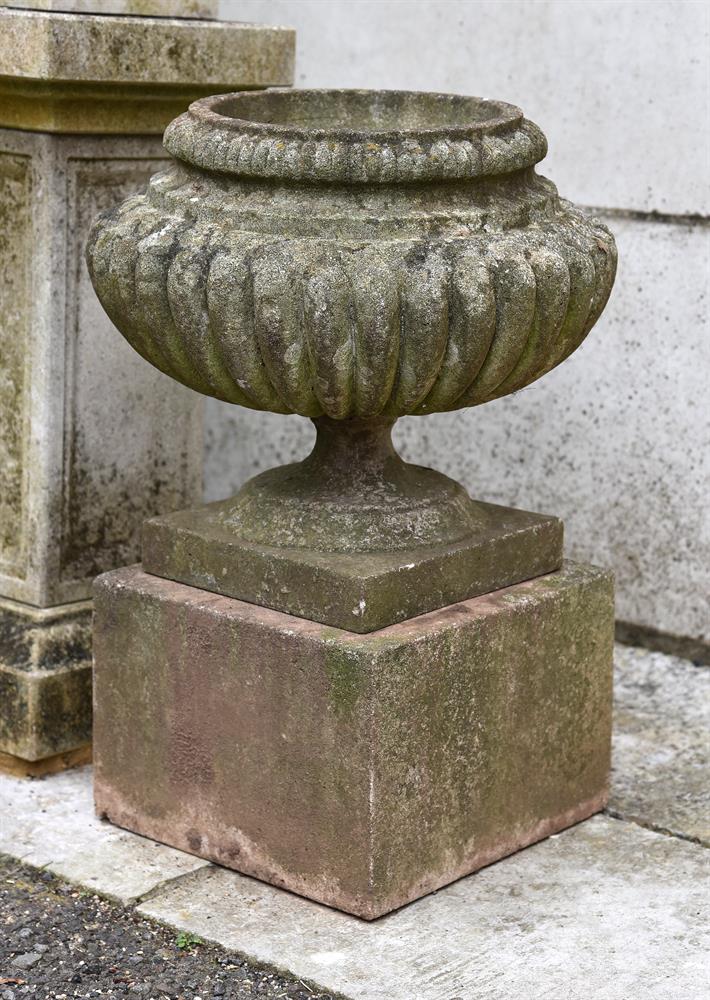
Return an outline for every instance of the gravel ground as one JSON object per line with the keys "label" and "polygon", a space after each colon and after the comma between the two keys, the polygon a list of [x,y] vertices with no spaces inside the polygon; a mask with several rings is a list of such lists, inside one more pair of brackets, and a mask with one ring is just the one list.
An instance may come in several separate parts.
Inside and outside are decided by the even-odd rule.
{"label": "gravel ground", "polygon": [[234,954],[142,918],[132,911],[55,878],[50,873],[37,871],[0,856],[0,1000],[24,1000],[27,996],[43,1000],[68,1000],[74,998],[125,997],[135,1000],[238,1000],[245,998],[288,998],[292,1000],[333,1000],[330,995],[263,969],[256,968]]}

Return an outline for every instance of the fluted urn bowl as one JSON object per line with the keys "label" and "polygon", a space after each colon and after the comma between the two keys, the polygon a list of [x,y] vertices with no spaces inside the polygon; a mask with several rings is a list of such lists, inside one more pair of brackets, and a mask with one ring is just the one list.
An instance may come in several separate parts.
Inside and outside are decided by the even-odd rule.
{"label": "fluted urn bowl", "polygon": [[[217,96],[197,101],[165,133],[164,145],[175,161],[140,193],[94,222],[87,256],[94,286],[107,313],[133,347],[159,369],[196,391],[251,408],[312,417],[318,430],[315,451],[303,462],[260,474],[235,497],[145,536],[144,564],[161,575],[310,616],[321,605],[278,597],[300,587],[308,558],[315,586],[338,586],[344,572],[342,558],[325,577],[321,555],[406,554],[391,569],[398,580],[420,562],[405,553],[447,549],[466,579],[459,587],[444,585],[453,572],[444,562],[427,563],[443,602],[471,594],[475,540],[510,538],[510,523],[441,474],[402,462],[392,447],[389,429],[396,418],[477,405],[523,388],[564,360],[584,339],[605,305],[615,273],[615,246],[608,229],[559,198],[555,186],[534,171],[547,149],[541,130],[509,103],[443,94],[373,91],[270,90]],[[489,550],[490,587],[554,568],[558,563],[519,559],[514,575],[493,571],[504,559]],[[376,574],[371,562],[348,563],[352,584]],[[301,551],[290,583],[283,551]],[[395,596],[398,616],[424,605]]]}
{"label": "fluted urn bowl", "polygon": [[197,101],[168,127],[164,142],[176,163],[152,178],[147,189],[95,223],[88,248],[92,277],[104,309],[136,350],[158,368],[197,391],[251,408],[335,419],[429,413],[479,404],[522,388],[564,360],[584,339],[606,303],[615,272],[615,246],[607,229],[559,198],[556,188],[533,169],[547,151],[542,131],[510,104],[453,95],[402,92],[273,90],[217,96]]}

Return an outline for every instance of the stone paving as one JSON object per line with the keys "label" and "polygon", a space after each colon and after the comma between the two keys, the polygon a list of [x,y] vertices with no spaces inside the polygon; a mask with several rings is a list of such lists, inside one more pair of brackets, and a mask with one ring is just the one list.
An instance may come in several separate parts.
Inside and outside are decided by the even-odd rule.
{"label": "stone paving", "polygon": [[683,659],[632,647],[617,646],[615,658],[615,722],[612,790],[609,808],[612,813],[650,828],[710,845],[710,668],[694,665]]}
{"label": "stone paving", "polygon": [[369,924],[101,823],[92,817],[90,767],[37,781],[0,777],[0,850],[135,908],[139,913],[354,1000],[629,1000],[706,1000],[710,995],[710,855],[704,846],[710,839],[710,670],[673,657],[628,647],[617,647],[615,752],[610,815],[597,817],[462,880],[391,915]]}

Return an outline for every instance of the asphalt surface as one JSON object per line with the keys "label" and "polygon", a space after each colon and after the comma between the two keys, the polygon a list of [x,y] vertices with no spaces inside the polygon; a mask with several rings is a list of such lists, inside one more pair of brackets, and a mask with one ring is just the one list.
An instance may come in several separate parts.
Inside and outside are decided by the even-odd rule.
{"label": "asphalt surface", "polygon": [[229,1000],[285,998],[292,1000],[334,1000],[328,995],[306,984],[254,966],[234,954],[143,918],[135,912],[54,878],[50,873],[34,870],[0,855],[0,1000],[68,1000],[74,998],[125,997],[135,1000]]}

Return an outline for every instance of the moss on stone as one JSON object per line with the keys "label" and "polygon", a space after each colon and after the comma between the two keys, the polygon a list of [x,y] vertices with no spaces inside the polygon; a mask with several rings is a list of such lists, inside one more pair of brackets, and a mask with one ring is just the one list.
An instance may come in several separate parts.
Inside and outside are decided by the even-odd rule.
{"label": "moss on stone", "polygon": [[361,656],[354,650],[350,650],[339,643],[328,643],[325,648],[324,667],[329,680],[329,700],[336,714],[345,718],[352,718],[356,706],[362,694],[366,679]]}

